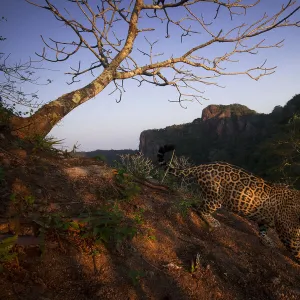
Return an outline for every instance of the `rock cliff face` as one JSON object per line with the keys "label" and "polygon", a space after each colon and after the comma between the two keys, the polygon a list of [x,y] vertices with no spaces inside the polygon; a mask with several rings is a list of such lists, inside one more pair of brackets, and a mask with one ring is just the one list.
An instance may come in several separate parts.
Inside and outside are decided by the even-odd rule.
{"label": "rock cliff face", "polygon": [[168,143],[174,143],[177,147],[177,154],[191,156],[196,163],[201,163],[205,161],[209,161],[215,158],[222,159],[221,151],[224,155],[224,142],[227,143],[234,139],[240,138],[255,139],[261,126],[264,121],[264,115],[260,115],[244,106],[237,104],[225,106],[223,105],[210,105],[203,110],[201,118],[195,120],[191,123],[171,126],[164,129],[156,130],[147,130],[142,132],[140,136],[140,144],[139,148],[147,157],[155,158],[159,146]]}
{"label": "rock cliff face", "polygon": [[265,141],[271,138],[279,129],[282,123],[286,123],[293,115],[296,112],[300,111],[300,94],[288,102],[285,107],[278,106],[274,108],[273,112],[269,114],[260,114],[242,105],[237,104],[227,105],[210,105],[203,110],[201,118],[197,119],[190,123],[170,126],[159,130],[146,130],[141,133],[139,149],[147,156],[155,160],[157,151],[160,146],[168,143],[176,144],[176,154],[188,156],[197,164],[212,161],[226,161],[259,173],[263,176],[263,170],[257,170],[256,165],[261,162],[261,152],[260,145]]}

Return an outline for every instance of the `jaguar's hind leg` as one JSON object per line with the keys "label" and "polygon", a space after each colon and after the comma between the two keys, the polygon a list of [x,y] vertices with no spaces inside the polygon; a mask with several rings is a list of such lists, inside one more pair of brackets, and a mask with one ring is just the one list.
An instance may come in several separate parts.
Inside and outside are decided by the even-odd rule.
{"label": "jaguar's hind leg", "polygon": [[280,239],[285,246],[294,256],[299,265],[300,263],[300,234],[299,215],[291,208],[286,210],[284,215],[279,218],[275,221],[275,225],[276,231]]}

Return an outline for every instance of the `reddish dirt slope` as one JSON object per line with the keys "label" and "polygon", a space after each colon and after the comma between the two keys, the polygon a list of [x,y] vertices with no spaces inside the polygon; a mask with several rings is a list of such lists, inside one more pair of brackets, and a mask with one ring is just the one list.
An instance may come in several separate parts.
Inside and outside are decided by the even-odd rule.
{"label": "reddish dirt slope", "polygon": [[[33,153],[28,147],[23,151],[3,143],[0,149],[0,161],[4,175],[0,188],[1,220],[0,218],[2,235],[12,229],[13,225],[8,226],[8,216],[16,213],[16,208],[12,204],[11,194],[18,195],[32,195],[36,201],[20,216],[26,220],[33,215],[46,215],[55,212],[63,212],[75,216],[87,208],[101,207],[108,202],[113,202],[129,221],[137,220],[137,235],[131,240],[126,240],[120,244],[100,245],[97,255],[93,256],[77,247],[75,239],[62,238],[52,232],[46,235],[44,249],[42,255],[36,237],[19,238],[20,245],[15,249],[19,254],[19,267],[14,263],[6,266],[0,277],[0,299],[12,300],[19,299],[51,300],[58,299],[119,299],[229,299],[253,300],[280,299],[300,299],[300,268],[280,243],[275,233],[271,231],[271,237],[277,244],[276,249],[270,249],[259,242],[256,225],[225,211],[217,212],[216,217],[222,224],[221,228],[210,231],[194,212],[189,212],[185,219],[177,210],[179,199],[172,194],[141,185],[141,192],[129,201],[119,199],[115,190],[112,170],[97,161],[90,159],[69,158],[65,159],[47,155],[43,153]],[[191,272],[190,262],[198,253],[200,265],[195,271]],[[34,230],[21,224],[20,234],[34,235]]]}

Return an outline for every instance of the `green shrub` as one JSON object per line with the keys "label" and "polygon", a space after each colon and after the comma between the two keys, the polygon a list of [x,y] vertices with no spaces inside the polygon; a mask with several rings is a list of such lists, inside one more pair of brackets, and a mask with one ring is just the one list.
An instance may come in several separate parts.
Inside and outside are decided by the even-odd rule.
{"label": "green shrub", "polygon": [[137,286],[141,278],[145,277],[146,274],[142,271],[136,270],[130,270],[128,274],[130,279],[131,279],[133,285],[136,286]]}
{"label": "green shrub", "polygon": [[136,233],[136,229],[128,225],[124,224],[124,217],[120,211],[112,210],[114,211],[106,210],[100,210],[102,211],[97,211],[92,214],[86,213],[80,216],[85,218],[81,221],[87,225],[80,230],[80,234],[82,238],[91,238],[97,243],[108,243],[109,241],[113,241],[118,243],[122,241],[127,238],[133,238]]}
{"label": "green shrub", "polygon": [[3,269],[3,264],[6,263],[12,262],[13,260],[17,259],[17,253],[15,252],[13,252],[13,248],[17,240],[18,236],[16,235],[14,236],[3,239],[0,243],[0,271],[4,270]]}
{"label": "green shrub", "polygon": [[126,169],[118,169],[115,178],[117,184],[121,187],[120,192],[124,198],[125,200],[129,201],[140,193],[141,189],[139,185],[135,183],[132,179],[132,176],[127,174],[125,170]]}
{"label": "green shrub", "polygon": [[144,220],[143,218],[143,214],[145,210],[143,209],[139,209],[139,211],[135,213],[134,218],[135,222],[140,225],[143,224]]}
{"label": "green shrub", "polygon": [[57,146],[62,144],[63,138],[62,140],[58,140],[53,137],[45,137],[38,135],[35,136],[29,140],[33,145],[33,151],[55,151],[54,146]]}
{"label": "green shrub", "polygon": [[115,209],[104,209],[91,212],[83,213],[78,217],[79,221],[74,221],[70,218],[65,217],[61,214],[51,214],[39,220],[34,221],[41,226],[41,232],[43,235],[48,231],[54,230],[58,234],[62,236],[67,234],[70,230],[74,231],[83,239],[87,239],[96,244],[113,242],[120,243],[125,239],[134,237],[136,230],[134,227],[127,225],[121,212]]}

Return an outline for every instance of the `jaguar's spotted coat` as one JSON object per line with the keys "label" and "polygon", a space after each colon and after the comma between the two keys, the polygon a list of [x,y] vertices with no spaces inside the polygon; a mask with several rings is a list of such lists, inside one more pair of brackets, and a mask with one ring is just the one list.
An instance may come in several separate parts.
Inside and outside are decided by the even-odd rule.
{"label": "jaguar's spotted coat", "polygon": [[[241,215],[257,222],[260,228],[260,235],[268,240],[266,233],[267,227],[274,227],[280,239],[283,243],[293,254],[300,264],[300,191],[290,189],[286,186],[269,183],[245,170],[224,162],[215,162],[184,169],[178,169],[168,165],[169,173],[175,176],[187,179],[194,180],[199,188],[201,200],[197,209],[203,219],[212,226],[219,226],[219,222],[211,216],[213,212],[222,206],[233,212]],[[166,165],[164,158],[165,153],[174,149],[174,145],[166,145],[159,148],[158,155],[157,154],[160,165]]]}

